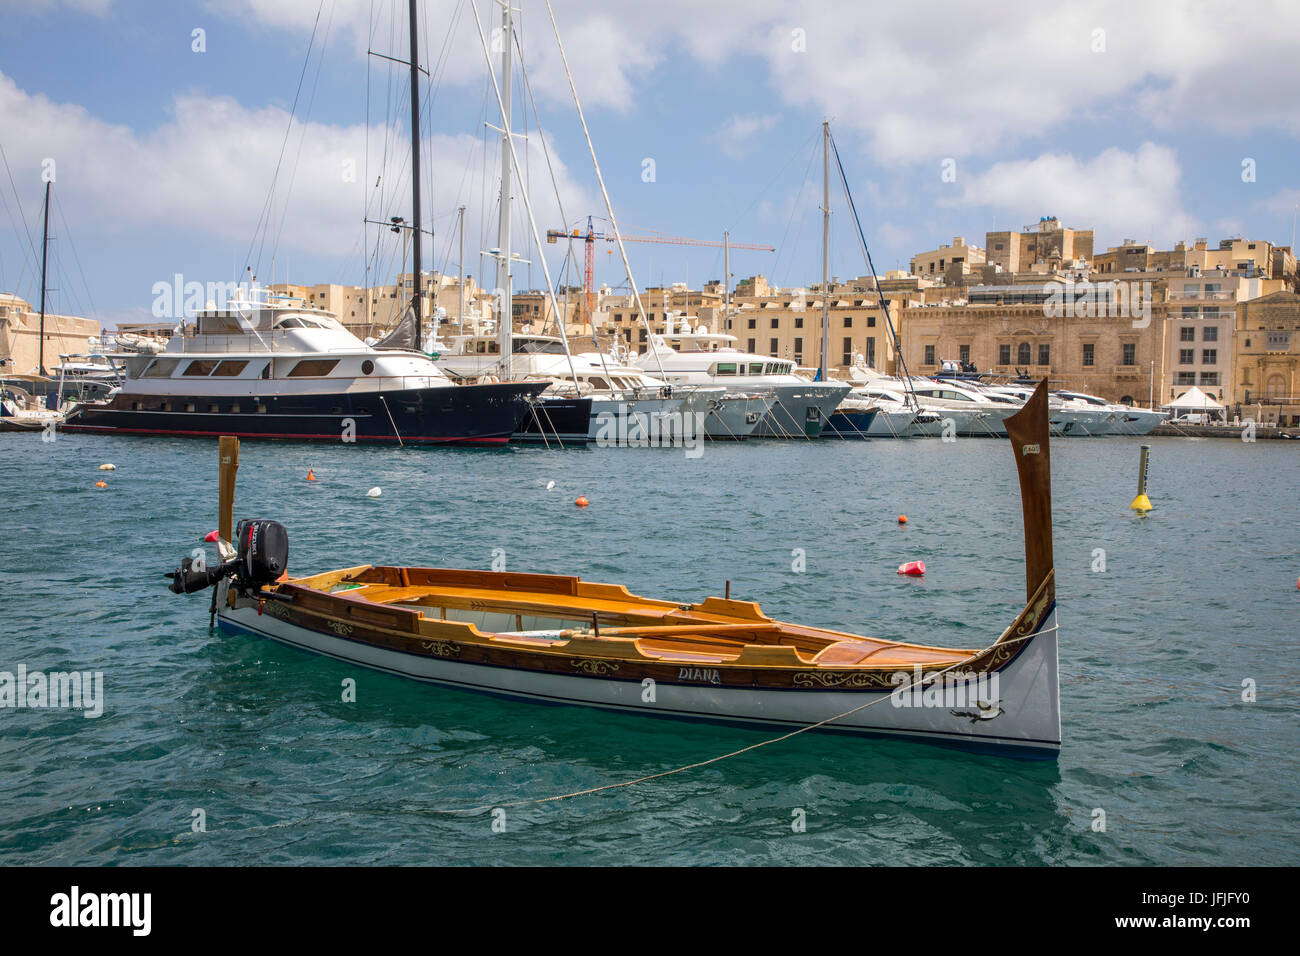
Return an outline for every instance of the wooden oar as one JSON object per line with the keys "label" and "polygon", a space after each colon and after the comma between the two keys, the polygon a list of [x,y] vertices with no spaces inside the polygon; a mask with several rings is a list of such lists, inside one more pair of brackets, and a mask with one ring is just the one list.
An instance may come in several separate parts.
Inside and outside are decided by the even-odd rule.
{"label": "wooden oar", "polygon": [[234,436],[221,436],[219,440],[219,535],[222,540],[233,543],[233,519],[234,497],[239,456],[239,439]]}

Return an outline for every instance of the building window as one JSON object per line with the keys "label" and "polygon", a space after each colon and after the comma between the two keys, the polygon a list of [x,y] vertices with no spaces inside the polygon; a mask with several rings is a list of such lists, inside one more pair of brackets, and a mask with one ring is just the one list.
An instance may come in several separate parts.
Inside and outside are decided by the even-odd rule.
{"label": "building window", "polygon": [[924,348],[924,360],[923,364],[928,366],[936,364],[935,361],[935,345],[926,345]]}
{"label": "building window", "polygon": [[963,363],[970,363],[971,348],[969,344],[959,345],[959,360]]}
{"label": "building window", "polygon": [[1218,326],[1206,326],[1203,330],[1203,341],[1210,342],[1218,342]]}
{"label": "building window", "polygon": [[876,340],[874,336],[866,339],[866,353],[865,360],[867,365],[872,368],[875,368],[876,356]]}
{"label": "building window", "polygon": [[770,354],[775,357],[779,354],[778,339],[776,338],[770,338]]}
{"label": "building window", "polygon": [[752,329],[756,329],[756,319],[751,317],[748,321],[748,328]]}
{"label": "building window", "polygon": [[876,316],[867,316],[867,328],[874,328],[876,325]]}
{"label": "building window", "polygon": [[845,316],[843,320],[843,328],[852,328],[853,320],[851,316]]}
{"label": "building window", "polygon": [[1092,343],[1084,343],[1083,348],[1082,366],[1091,367],[1095,366],[1095,345]]}
{"label": "building window", "polygon": [[1017,351],[1017,362],[1021,365],[1028,366],[1031,362],[1031,349],[1030,344],[1026,342],[1019,343]]}
{"label": "building window", "polygon": [[803,337],[794,337],[794,359],[797,364],[802,364],[803,341]]}
{"label": "building window", "polygon": [[999,344],[999,365],[1009,365],[1011,362],[1011,348],[1010,344]]}
{"label": "building window", "polygon": [[1177,385],[1195,385],[1195,372],[1181,371],[1177,373]]}
{"label": "building window", "polygon": [[1121,360],[1121,365],[1128,366],[1136,365],[1136,343],[1123,343],[1121,347],[1122,351]]}
{"label": "building window", "polygon": [[1217,364],[1217,349],[1202,349],[1202,364]]}
{"label": "building window", "polygon": [[795,317],[794,322],[794,328],[803,328],[804,321],[802,317]]}
{"label": "building window", "polygon": [[1200,384],[1203,385],[1217,386],[1220,384],[1218,372],[1202,372],[1200,375]]}
{"label": "building window", "polygon": [[747,339],[747,352],[754,353],[756,349],[756,339],[752,338]]}
{"label": "building window", "polygon": [[1180,328],[1180,341],[1185,342],[1191,342],[1195,341],[1195,328],[1190,326],[1185,326]]}
{"label": "building window", "polygon": [[846,336],[843,340],[843,365],[848,366],[852,364],[852,337]]}
{"label": "building window", "polygon": [[1038,366],[1048,366],[1051,364],[1050,359],[1050,345],[1046,344],[1039,344],[1038,349]]}
{"label": "building window", "polygon": [[775,329],[779,329],[779,317],[775,317],[771,319],[771,328]]}
{"label": "building window", "polygon": [[1183,365],[1194,364],[1194,349],[1179,349],[1179,364]]}

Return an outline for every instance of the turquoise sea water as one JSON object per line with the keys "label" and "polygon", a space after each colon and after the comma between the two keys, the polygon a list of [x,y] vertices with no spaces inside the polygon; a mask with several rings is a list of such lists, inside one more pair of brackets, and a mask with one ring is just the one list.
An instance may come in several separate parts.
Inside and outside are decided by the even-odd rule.
{"label": "turquoise sea water", "polygon": [[[1027,762],[906,743],[806,734],[705,768],[602,794],[507,811],[502,833],[489,813],[453,818],[433,811],[540,797],[632,779],[736,750],[776,734],[499,700],[359,669],[253,637],[208,634],[207,595],[171,596],[162,576],[216,524],[216,441],[0,435],[0,669],[103,671],[105,714],[92,720],[70,711],[0,709],[0,862],[45,864],[600,863],[695,864],[1297,864],[1297,807],[1300,448],[1290,443],[1152,439],[1151,516],[1140,521],[1125,510],[1135,491],[1138,439],[1063,440],[1053,445],[1064,736],[1059,762]],[[367,562],[487,568],[501,548],[509,569],[569,573],[687,602],[731,588],[782,619],[913,641],[980,647],[994,639],[1023,603],[1022,546],[1014,465],[1005,440],[712,444],[698,460],[673,450],[401,449],[244,442],[236,514],[282,519],[291,534],[291,571],[303,573]],[[898,564],[924,559],[924,580],[898,577]],[[357,702],[341,702],[341,682],[356,678]],[[1240,700],[1245,679],[1257,682],[1257,701]],[[804,549],[806,572],[792,572],[793,550]],[[192,832],[193,811],[203,810],[207,832]]]}

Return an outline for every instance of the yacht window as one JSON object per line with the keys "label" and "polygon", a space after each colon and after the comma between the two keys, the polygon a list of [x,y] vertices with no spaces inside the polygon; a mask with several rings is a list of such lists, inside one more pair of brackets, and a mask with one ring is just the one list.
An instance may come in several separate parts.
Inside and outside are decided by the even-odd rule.
{"label": "yacht window", "polygon": [[215,376],[224,377],[232,377],[240,375],[248,365],[248,361],[244,360],[227,360],[219,363],[216,368],[211,374]]}
{"label": "yacht window", "polygon": [[159,378],[163,378],[170,377],[179,363],[179,359],[156,359],[147,368],[142,377]]}
{"label": "yacht window", "polygon": [[288,374],[288,377],[320,377],[327,376],[338,364],[338,360],[304,360],[298,362]]}
{"label": "yacht window", "polygon": [[305,324],[302,319],[290,316],[281,320],[276,324],[276,328],[281,329],[305,328]]}
{"label": "yacht window", "polygon": [[720,375],[732,375],[736,374],[736,365],[733,363],[717,363],[715,374]]}
{"label": "yacht window", "polygon": [[183,373],[184,376],[209,376],[219,363],[214,360],[195,360],[190,363]]}
{"label": "yacht window", "polygon": [[593,376],[587,379],[588,383],[598,389],[602,389],[606,390],[610,388],[609,384],[603,377],[597,376]]}
{"label": "yacht window", "polygon": [[749,375],[759,375],[763,374],[763,364],[759,363],[751,363],[749,366]]}

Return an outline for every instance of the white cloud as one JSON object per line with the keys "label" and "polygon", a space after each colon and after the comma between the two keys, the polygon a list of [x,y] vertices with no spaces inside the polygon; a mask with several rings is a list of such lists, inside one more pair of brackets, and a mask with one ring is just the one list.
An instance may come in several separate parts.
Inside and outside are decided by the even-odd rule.
{"label": "white cloud", "polygon": [[751,149],[755,138],[773,128],[779,119],[778,114],[750,115],[734,114],[715,131],[707,136],[708,141],[717,146],[720,152],[733,159],[743,159]]}
{"label": "white cloud", "polygon": [[[142,226],[176,235],[204,234],[231,241],[243,253],[253,236],[279,157],[289,114],[279,107],[246,108],[230,97],[176,95],[167,119],[146,134],[100,120],[81,107],[26,93],[0,72],[0,128],[5,134],[5,150],[21,191],[29,184],[32,196],[39,192],[41,164],[46,157],[55,159],[59,200],[83,229],[111,235]],[[282,225],[279,248],[341,259],[354,249],[361,263],[358,243],[364,210],[373,218],[409,214],[409,168],[390,161],[383,209],[379,208],[373,187],[379,171],[384,130],[374,126],[369,132],[370,162],[366,162],[367,132],[364,125],[342,126],[311,122],[293,127],[277,183],[270,235],[273,240]],[[478,234],[482,215],[493,215],[481,207],[480,139],[463,134],[428,136],[424,157],[435,187],[434,209],[452,208],[458,200],[467,204],[466,236]],[[594,200],[575,185],[551,143],[551,155],[565,209],[591,209]],[[533,195],[541,230],[560,218],[549,183]],[[544,169],[541,141],[534,135],[521,149],[520,160]],[[401,158],[410,148],[401,140],[389,149]],[[355,177],[345,179],[345,163],[354,163]],[[527,227],[516,226],[516,236],[524,236]],[[372,193],[371,207],[366,211],[366,193]]]}
{"label": "white cloud", "polygon": [[1175,152],[1167,147],[1145,142],[1133,153],[1112,147],[1087,160],[1065,153],[1046,153],[1032,159],[999,162],[979,174],[958,173],[959,197],[940,204],[980,207],[1008,214],[1012,221],[1030,221],[1039,214],[1056,215],[1067,227],[1096,229],[1099,249],[1120,236],[1155,242],[1163,247],[1194,232],[1197,224],[1183,212],[1179,189],[1181,169]]}

